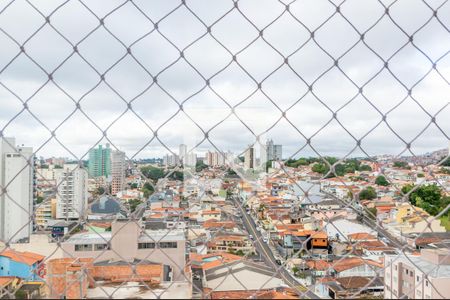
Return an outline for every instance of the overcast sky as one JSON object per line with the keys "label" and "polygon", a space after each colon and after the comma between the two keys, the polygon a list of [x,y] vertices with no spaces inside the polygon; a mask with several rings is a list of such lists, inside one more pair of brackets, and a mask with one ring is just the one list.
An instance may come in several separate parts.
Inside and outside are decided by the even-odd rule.
{"label": "overcast sky", "polygon": [[[82,158],[94,144],[108,142],[102,138],[104,130],[115,148],[126,151],[128,157],[159,157],[168,152],[165,146],[176,152],[180,142],[192,147],[203,140],[204,135],[198,126],[209,132],[209,140],[220,149],[241,152],[260,135],[284,146],[284,157],[315,155],[314,151],[305,145],[305,138],[311,138],[311,146],[322,155],[348,155],[360,138],[363,149],[369,154],[400,154],[406,147],[398,136],[412,143],[411,150],[417,154],[448,147],[450,132],[450,3],[437,0],[426,1],[431,8],[438,9],[436,19],[431,9],[420,0],[380,1],[389,8],[391,20],[378,0],[346,0],[336,14],[336,7],[341,1],[302,0],[289,4],[289,12],[281,0],[238,0],[238,10],[232,0],[186,0],[186,6],[175,0],[93,1],[29,1],[35,8],[25,1],[0,0],[0,127],[4,135],[16,137],[18,143],[34,147],[38,156],[60,156]],[[198,153],[213,147],[208,140],[198,146]],[[66,148],[51,138],[51,130]],[[355,150],[351,156],[363,156],[362,150]],[[152,130],[158,132],[158,138],[149,143],[153,136]],[[33,61],[19,50],[21,44]],[[435,113],[437,126],[429,122]],[[363,42],[356,30],[365,34]],[[51,82],[45,72],[54,74]],[[413,45],[406,37],[413,34]],[[389,60],[389,71],[382,60]],[[50,24],[45,24],[45,16],[49,16]],[[333,66],[337,58],[340,70]],[[381,121],[387,112],[387,123]],[[80,54],[73,53],[75,44]],[[106,72],[103,82],[99,76]],[[406,90],[412,88],[411,98]],[[184,103],[182,112],[178,103]]]}

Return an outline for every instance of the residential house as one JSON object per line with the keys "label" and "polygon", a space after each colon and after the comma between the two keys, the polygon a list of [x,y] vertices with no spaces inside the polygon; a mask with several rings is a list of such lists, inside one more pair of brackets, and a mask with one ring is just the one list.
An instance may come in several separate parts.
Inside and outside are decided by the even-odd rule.
{"label": "residential house", "polygon": [[29,281],[40,281],[45,274],[45,267],[43,261],[45,256],[30,252],[21,252],[10,249],[0,252],[0,276],[14,276]]}

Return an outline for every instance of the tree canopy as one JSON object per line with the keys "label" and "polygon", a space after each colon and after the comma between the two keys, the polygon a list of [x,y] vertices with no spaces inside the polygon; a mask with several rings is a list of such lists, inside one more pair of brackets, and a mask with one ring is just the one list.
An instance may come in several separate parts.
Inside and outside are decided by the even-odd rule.
{"label": "tree canopy", "polygon": [[362,190],[359,194],[359,199],[362,200],[371,200],[377,198],[377,194],[374,188],[372,187],[367,187],[367,188]]}
{"label": "tree canopy", "polygon": [[[423,209],[431,215],[437,215],[441,211],[446,208],[449,203],[450,205],[450,197],[444,197],[441,188],[435,184],[429,184],[420,186],[412,192],[409,196],[409,201],[414,205],[419,207]],[[409,184],[402,187],[402,193],[406,194],[410,192],[416,186]]]}
{"label": "tree canopy", "polygon": [[376,184],[380,186],[388,186],[389,184],[389,183],[386,178],[382,175],[380,175],[376,178],[375,183]]}

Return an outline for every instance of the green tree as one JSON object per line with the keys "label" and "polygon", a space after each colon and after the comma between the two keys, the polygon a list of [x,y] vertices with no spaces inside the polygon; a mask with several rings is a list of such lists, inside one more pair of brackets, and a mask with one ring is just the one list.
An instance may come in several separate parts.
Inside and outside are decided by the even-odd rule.
{"label": "green tree", "polygon": [[410,168],[406,162],[400,161],[395,161],[393,164],[394,167],[397,168],[406,169],[410,169]]}
{"label": "green tree", "polygon": [[450,174],[450,169],[448,168],[442,167],[441,169],[440,167],[440,172],[446,174]]}
{"label": "green tree", "polygon": [[44,197],[40,196],[37,196],[36,201],[37,204],[39,204],[43,202],[44,201]]}
{"label": "green tree", "polygon": [[[444,161],[443,162],[441,165],[441,166],[445,166],[450,167],[450,157],[449,157]],[[441,160],[443,159],[442,157]]]}
{"label": "green tree", "polygon": [[376,178],[375,183],[376,184],[380,186],[389,186],[389,182],[387,180],[383,175],[380,175]]}
{"label": "green tree", "polygon": [[142,203],[139,199],[130,199],[128,202],[130,212],[134,212],[136,209],[138,205]]}
{"label": "green tree", "polygon": [[368,172],[372,171],[372,169],[369,165],[363,164],[361,164],[359,168],[359,171],[370,171]]}
{"label": "green tree", "polygon": [[200,172],[203,171],[203,170],[208,168],[208,164],[207,166],[202,160],[198,161],[197,160],[196,167],[196,172]]}
{"label": "green tree", "polygon": [[409,201],[414,205],[419,207],[423,209],[431,215],[435,216],[444,209],[450,204],[450,197],[444,197],[441,188],[435,184],[423,185],[412,191],[416,186],[409,184],[402,187],[402,193],[405,194],[412,192],[409,195]]}
{"label": "green tree", "polygon": [[105,192],[105,188],[100,186],[100,187],[97,188],[96,193],[98,195],[103,195]]}
{"label": "green tree", "polygon": [[266,162],[265,171],[267,172],[269,169],[270,168],[272,167],[272,160],[270,160]]}
{"label": "green tree", "polygon": [[161,178],[163,178],[165,174],[163,169],[151,166],[144,166],[146,167],[141,167],[141,171],[144,176],[153,180],[156,181]]}
{"label": "green tree", "polygon": [[149,198],[154,192],[154,187],[148,182],[146,182],[143,187],[142,190],[145,199]]}
{"label": "green tree", "polygon": [[371,219],[376,220],[377,214],[377,208],[375,207],[371,208],[367,208],[367,216]]}
{"label": "green tree", "polygon": [[374,188],[372,187],[367,187],[367,188],[362,190],[359,194],[359,199],[362,200],[371,200],[376,198],[377,196],[377,194]]}

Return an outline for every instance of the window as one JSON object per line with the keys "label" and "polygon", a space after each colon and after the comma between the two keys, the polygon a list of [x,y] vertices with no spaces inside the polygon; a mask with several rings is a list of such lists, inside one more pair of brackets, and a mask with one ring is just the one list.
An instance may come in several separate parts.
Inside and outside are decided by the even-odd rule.
{"label": "window", "polygon": [[395,271],[399,270],[398,269],[397,265],[393,266],[395,267]]}
{"label": "window", "polygon": [[420,278],[418,275],[416,279],[417,281],[418,283],[420,279]]}
{"label": "window", "polygon": [[159,244],[159,248],[177,248],[177,243],[175,242],[160,242]]}
{"label": "window", "polygon": [[138,243],[138,249],[154,249],[155,247],[155,243],[151,242],[149,243]]}
{"label": "window", "polygon": [[93,245],[91,244],[83,244],[79,245],[75,245],[75,251],[92,251]]}
{"label": "window", "polygon": [[409,272],[406,268],[405,272],[407,276],[409,273]]}
{"label": "window", "polygon": [[94,250],[97,251],[109,249],[108,245],[106,244],[95,244],[94,246]]}
{"label": "window", "polygon": [[425,282],[425,283],[428,288],[429,283],[427,279]]}

